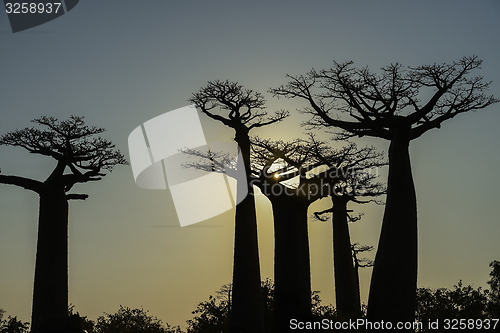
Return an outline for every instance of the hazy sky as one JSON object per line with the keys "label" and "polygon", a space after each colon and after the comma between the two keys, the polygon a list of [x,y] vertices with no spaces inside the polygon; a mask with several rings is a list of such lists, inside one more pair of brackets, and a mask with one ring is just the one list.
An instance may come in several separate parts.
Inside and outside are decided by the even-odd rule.
{"label": "hazy sky", "polygon": [[[88,123],[107,128],[105,135],[127,154],[127,137],[134,128],[157,115],[187,105],[189,97],[209,80],[230,79],[261,92],[285,82],[285,74],[303,74],[311,68],[326,68],[335,60],[354,60],[356,65],[376,69],[396,62],[413,66],[451,61],[475,54],[484,60],[481,76],[493,81],[490,92],[500,97],[500,1],[286,1],[174,1],[84,0],[67,14],[51,22],[29,30],[12,34],[4,12],[0,12],[0,109],[2,114],[0,133],[28,126],[31,119],[45,114],[65,118],[71,115],[84,115]],[[169,191],[150,191],[135,187],[130,166],[119,167],[102,181],[75,188],[75,192],[90,194],[89,200],[71,202],[70,213],[69,267],[70,301],[80,313],[94,319],[103,312],[114,313],[120,305],[145,308],[168,323],[183,325],[199,303],[232,278],[233,211],[192,227],[179,228]],[[451,287],[459,281],[476,286],[486,286],[491,260],[500,259],[498,199],[500,157],[498,153],[500,104],[484,110],[460,116],[447,122],[438,130],[432,130],[410,145],[418,202],[419,226],[419,287]],[[0,307],[26,321],[30,319],[36,241],[38,197],[29,191],[0,185]],[[334,302],[332,260],[331,224],[311,221],[310,232],[313,288],[328,302]],[[45,179],[53,166],[53,161],[16,149],[0,146],[0,166],[2,173]],[[270,205],[265,198],[258,198],[259,229],[262,279],[273,276],[273,241]],[[255,133],[265,137],[292,138],[304,135],[295,109],[302,106],[300,101],[276,100],[269,96],[268,110],[288,108],[294,116],[281,124]],[[377,245],[383,207],[370,206],[352,208],[366,213],[363,220],[351,228],[353,242]],[[362,297],[365,303],[371,269],[362,272]],[[363,140],[386,151],[388,143],[378,139]],[[219,124],[213,123],[213,132],[224,131]]]}

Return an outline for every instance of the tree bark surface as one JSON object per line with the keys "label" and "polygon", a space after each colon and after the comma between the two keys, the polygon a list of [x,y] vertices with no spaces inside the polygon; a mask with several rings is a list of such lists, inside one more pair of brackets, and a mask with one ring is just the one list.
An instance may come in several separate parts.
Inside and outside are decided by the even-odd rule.
{"label": "tree bark surface", "polygon": [[371,282],[368,309],[368,319],[372,321],[392,321],[394,325],[398,322],[413,322],[415,317],[417,269],[417,217],[416,196],[412,176],[409,153],[410,129],[405,130],[398,130],[391,141],[389,151],[389,171],[386,204],[383,221]]}
{"label": "tree bark surface", "polygon": [[360,315],[360,304],[357,295],[358,292],[353,264],[351,245],[347,217],[347,200],[340,196],[332,198],[333,204],[333,247],[335,294],[336,304],[338,313],[341,319],[354,318]]}
{"label": "tree bark surface", "polygon": [[308,236],[307,213],[309,203],[297,198],[286,196],[271,198],[273,211],[275,239],[275,265],[274,269],[275,289],[275,298],[274,332],[290,332],[290,319],[295,319],[302,321],[311,320],[311,288],[309,243]]}
{"label": "tree bark surface", "polygon": [[32,313],[32,333],[39,332],[39,328],[45,323],[60,319],[63,320],[68,316],[68,201],[63,190],[56,191],[52,189],[46,191],[40,195],[38,234],[35,270],[33,298]]}
{"label": "tree bark surface", "polygon": [[231,332],[236,333],[250,332],[255,333],[260,333],[265,332],[264,321],[263,300],[261,286],[258,241],[257,224],[254,193],[252,185],[250,185],[250,142],[248,136],[237,132],[236,140],[240,149],[243,161],[238,161],[238,167],[244,167],[247,175],[247,182],[238,180],[237,186],[238,196],[248,191],[246,197],[236,206],[235,221],[234,257],[233,270],[233,294],[231,313]]}

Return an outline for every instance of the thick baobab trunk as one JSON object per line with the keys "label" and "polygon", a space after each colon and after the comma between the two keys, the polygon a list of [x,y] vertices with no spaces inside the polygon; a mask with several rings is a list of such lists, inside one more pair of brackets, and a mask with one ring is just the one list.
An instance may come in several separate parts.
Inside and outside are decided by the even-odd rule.
{"label": "thick baobab trunk", "polygon": [[358,300],[357,293],[356,279],[353,264],[351,245],[347,217],[347,200],[340,196],[332,198],[333,204],[333,245],[334,273],[336,300],[337,310],[341,319],[345,319],[358,317],[360,314],[360,304]]}
{"label": "thick baobab trunk", "polygon": [[413,322],[415,317],[417,269],[417,219],[416,196],[412,177],[409,153],[409,143],[410,129],[396,131],[389,148],[389,171],[386,204],[383,221],[371,282],[368,310],[368,319],[374,321],[382,320],[395,322],[400,321]]}
{"label": "thick baobab trunk", "polygon": [[32,315],[32,333],[41,332],[39,327],[46,327],[47,323],[58,321],[65,321],[68,315],[68,202],[63,190],[48,190],[40,194],[38,237],[35,270]]}
{"label": "thick baobab trunk", "polygon": [[275,282],[275,295],[274,332],[289,332],[290,319],[307,320],[311,318],[311,285],[307,214],[309,203],[293,197],[282,196],[272,200],[274,222],[275,254],[274,276]]}
{"label": "thick baobab trunk", "polygon": [[238,195],[248,190],[248,195],[236,206],[235,221],[235,229],[233,275],[233,284],[231,316],[231,332],[236,333],[250,332],[255,333],[265,332],[264,324],[263,300],[261,286],[257,228],[255,201],[253,190],[249,180],[249,173],[250,143],[247,135],[235,138],[238,144],[244,161],[238,161],[238,167],[245,167],[247,175],[247,182],[238,180],[237,187]]}

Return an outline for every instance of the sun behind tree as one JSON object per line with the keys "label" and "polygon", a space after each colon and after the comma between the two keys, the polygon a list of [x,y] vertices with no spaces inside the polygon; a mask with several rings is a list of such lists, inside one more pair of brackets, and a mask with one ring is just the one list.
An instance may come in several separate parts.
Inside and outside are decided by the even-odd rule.
{"label": "sun behind tree", "polygon": [[257,222],[254,194],[250,176],[251,164],[250,160],[251,144],[249,135],[251,130],[279,122],[288,116],[288,112],[283,110],[278,111],[271,115],[265,110],[265,100],[262,94],[244,87],[236,82],[216,80],[212,81],[191,96],[190,102],[196,105],[202,113],[234,130],[234,140],[238,145],[241,157],[237,162],[239,167],[245,170],[246,181],[237,181],[237,197],[243,197],[242,193],[247,195],[236,205],[235,218],[233,277],[233,302],[231,310],[231,332],[264,332],[264,325],[262,296],[260,290],[260,269],[258,245]]}
{"label": "sun behind tree", "polygon": [[355,68],[352,62],[334,63],[332,68],[320,71],[312,70],[307,75],[289,76],[290,82],[270,91],[275,95],[304,100],[306,104],[302,111],[313,116],[306,125],[317,128],[340,129],[339,138],[359,136],[376,137],[390,141],[389,152],[389,168],[386,203],[379,242],[370,286],[368,316],[371,321],[414,321],[417,279],[417,214],[416,195],[411,168],[409,149],[410,141],[420,137],[427,131],[440,127],[443,122],[463,113],[483,109],[500,101],[492,95],[488,95],[489,85],[481,76],[472,76],[473,72],[481,68],[482,61],[476,56],[470,56],[451,63],[436,64],[405,68],[398,63],[382,68],[379,75],[366,68]]}

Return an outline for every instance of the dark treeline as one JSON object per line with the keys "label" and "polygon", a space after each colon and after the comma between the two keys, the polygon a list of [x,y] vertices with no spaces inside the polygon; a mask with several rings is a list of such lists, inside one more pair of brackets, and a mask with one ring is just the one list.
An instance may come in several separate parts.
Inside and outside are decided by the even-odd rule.
{"label": "dark treeline", "polygon": [[[149,314],[143,309],[132,309],[121,305],[116,313],[112,314],[105,313],[94,321],[73,313],[73,307],[69,309],[69,315],[79,317],[84,330],[89,333],[225,333],[230,332],[229,322],[231,306],[231,283],[223,286],[206,300],[199,303],[196,308],[192,311],[193,317],[186,322],[186,330],[168,324]],[[417,332],[429,332],[444,328],[445,320],[462,319],[467,320],[474,319],[476,324],[480,320],[485,329],[489,320],[500,317],[500,261],[493,261],[490,265],[491,269],[488,289],[476,288],[469,285],[465,287],[461,280],[452,288],[440,288],[436,289],[424,288],[417,288],[416,320],[421,323],[438,322],[440,326],[429,329],[426,325]],[[311,316],[308,320],[319,322],[326,318],[334,323],[343,321],[336,308],[332,305],[322,303],[318,292],[311,292]],[[261,282],[261,288],[264,304],[264,325],[267,330],[272,331],[276,301],[275,287],[271,279]],[[4,311],[0,309],[0,333],[28,333],[29,323],[24,323],[15,317],[4,318]],[[360,318],[367,318],[364,310]],[[490,322],[492,331],[494,322]],[[336,331],[334,330],[320,330],[324,331]]]}

